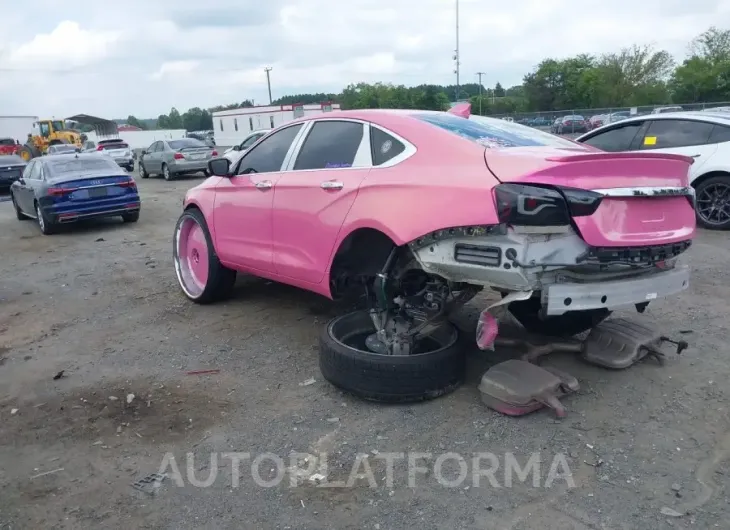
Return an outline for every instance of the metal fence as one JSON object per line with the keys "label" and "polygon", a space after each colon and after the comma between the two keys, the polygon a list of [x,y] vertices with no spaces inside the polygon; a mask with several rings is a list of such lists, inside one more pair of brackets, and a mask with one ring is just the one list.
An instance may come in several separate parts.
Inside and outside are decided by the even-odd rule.
{"label": "metal fence", "polygon": [[[650,106],[578,109],[492,115],[497,118],[510,118],[512,121],[542,129],[569,134],[574,133],[585,132],[584,127],[579,125],[581,117],[586,123],[585,130],[616,121],[619,121],[625,117],[645,115],[659,112],[680,111],[709,111],[715,109],[730,112],[730,102],[711,102],[709,103],[699,103],[675,105],[654,105]],[[561,132],[556,120],[567,116],[577,116],[578,118],[565,126]]]}

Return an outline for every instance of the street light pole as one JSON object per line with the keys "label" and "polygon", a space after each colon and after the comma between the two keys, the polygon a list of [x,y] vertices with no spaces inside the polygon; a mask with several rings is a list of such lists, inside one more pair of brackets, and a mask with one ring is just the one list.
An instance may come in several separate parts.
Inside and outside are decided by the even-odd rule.
{"label": "street light pole", "polygon": [[273,103],[271,90],[270,73],[271,69],[272,71],[272,67],[265,67],[264,70],[266,74],[267,79],[268,93],[269,97],[270,105]]}
{"label": "street light pole", "polygon": [[460,65],[459,42],[459,0],[456,0],[456,47],[454,56],[455,64],[456,84],[456,93],[455,102],[459,102],[460,92]]}
{"label": "street light pole", "polygon": [[482,81],[482,76],[487,74],[483,72],[477,72],[477,75],[479,79],[479,115],[482,115],[482,88],[483,90]]}

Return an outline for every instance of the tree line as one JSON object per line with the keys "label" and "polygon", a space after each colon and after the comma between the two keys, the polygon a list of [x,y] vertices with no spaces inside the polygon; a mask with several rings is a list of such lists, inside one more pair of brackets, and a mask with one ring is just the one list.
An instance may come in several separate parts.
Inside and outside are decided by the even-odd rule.
{"label": "tree line", "polygon": [[[289,94],[274,101],[272,105],[320,103],[326,101],[340,103],[343,109],[390,108],[445,110],[452,100],[469,100],[472,104],[472,111],[483,115],[598,108],[609,108],[705,102],[730,101],[730,31],[711,27],[689,43],[687,57],[678,65],[668,52],[647,45],[627,47],[616,52],[600,55],[581,54],[564,59],[547,58],[524,76],[522,84],[505,88],[499,82],[492,88],[473,83],[446,86],[426,84],[412,87],[387,83],[365,83],[351,84],[338,93]],[[254,106],[251,100],[205,109],[195,107],[181,114],[176,108],[151,120],[140,120],[133,116],[121,121],[144,128],[203,130],[213,129],[212,112]]]}

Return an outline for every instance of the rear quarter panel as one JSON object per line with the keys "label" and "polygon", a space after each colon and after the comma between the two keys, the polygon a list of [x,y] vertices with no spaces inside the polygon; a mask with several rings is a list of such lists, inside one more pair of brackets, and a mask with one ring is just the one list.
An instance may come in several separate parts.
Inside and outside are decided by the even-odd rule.
{"label": "rear quarter panel", "polygon": [[429,126],[425,133],[407,135],[408,131],[393,130],[413,143],[418,149],[415,155],[395,166],[383,168],[374,167],[361,184],[359,193],[345,220],[335,250],[346,236],[358,228],[373,228],[385,233],[399,246],[435,230],[451,227],[498,223],[491,189],[498,183],[484,165],[483,155],[484,147],[446,132],[440,135],[440,130],[428,131],[433,126]]}

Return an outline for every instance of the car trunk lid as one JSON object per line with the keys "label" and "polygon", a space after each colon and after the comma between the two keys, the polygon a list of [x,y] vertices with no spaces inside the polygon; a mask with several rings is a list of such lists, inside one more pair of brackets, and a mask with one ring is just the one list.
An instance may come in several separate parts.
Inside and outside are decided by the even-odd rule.
{"label": "car trunk lid", "polygon": [[500,182],[570,188],[593,191],[603,196],[597,209],[590,215],[572,216],[572,221],[586,243],[595,247],[610,247],[669,244],[691,239],[695,231],[695,218],[688,175],[693,159],[680,155],[661,153],[608,153],[583,148],[577,145],[575,150],[537,147],[504,149],[496,151],[485,151],[485,159],[490,170]]}
{"label": "car trunk lid", "polygon": [[176,150],[176,153],[182,156],[183,159],[188,160],[201,160],[211,158],[212,152],[215,150],[211,147],[204,146],[206,147],[186,147]]}

